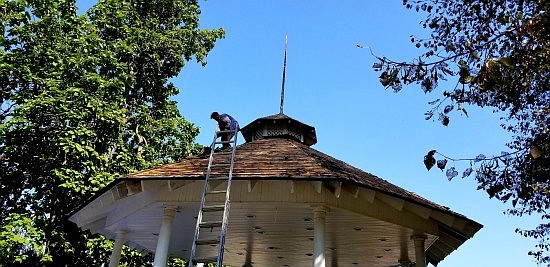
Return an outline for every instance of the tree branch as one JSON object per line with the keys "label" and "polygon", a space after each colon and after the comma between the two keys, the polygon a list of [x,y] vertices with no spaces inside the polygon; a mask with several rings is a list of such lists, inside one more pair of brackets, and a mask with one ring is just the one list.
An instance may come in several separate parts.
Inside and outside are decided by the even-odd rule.
{"label": "tree branch", "polygon": [[505,154],[506,155],[494,156],[495,157],[481,159],[481,160],[477,158],[460,158],[458,159],[452,158],[441,153],[436,151],[435,153],[446,159],[453,161],[488,161],[503,158],[523,152],[523,150],[518,150],[513,152]]}
{"label": "tree branch", "polygon": [[[472,51],[478,51],[482,49],[488,45],[496,41],[501,37],[504,36],[505,32],[515,29],[517,27],[512,27],[507,30],[497,35],[493,38],[489,40],[482,45],[478,49],[472,50],[474,49],[470,50],[447,57],[444,57],[440,60],[428,63],[419,64],[403,62],[399,62],[389,59],[385,57],[380,57],[374,54],[374,53],[370,47],[369,48],[371,55],[381,61],[386,63],[395,65],[412,67],[419,66],[430,66],[435,65],[467,55],[472,53]],[[362,48],[359,44],[357,47]]]}

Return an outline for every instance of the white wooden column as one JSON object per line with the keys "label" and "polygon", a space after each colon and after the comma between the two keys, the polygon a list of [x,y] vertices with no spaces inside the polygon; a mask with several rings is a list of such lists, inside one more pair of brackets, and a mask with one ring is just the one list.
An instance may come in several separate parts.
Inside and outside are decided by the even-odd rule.
{"label": "white wooden column", "polygon": [[118,267],[121,256],[122,249],[126,232],[124,231],[117,231],[116,234],[115,240],[111,256],[110,255],[109,267]]}
{"label": "white wooden column", "polygon": [[319,206],[314,208],[314,242],[313,265],[315,267],[325,267],[325,224],[326,214],[329,210],[328,207],[323,206]]}
{"label": "white wooden column", "polygon": [[172,230],[173,221],[175,214],[177,208],[172,206],[164,207],[161,228],[158,237],[153,266],[156,267],[165,267],[167,262],[169,245],[171,236]]}
{"label": "white wooden column", "polygon": [[414,242],[415,250],[416,267],[426,267],[427,265],[426,261],[425,248],[425,241],[427,237],[424,235],[413,235],[412,238]]}

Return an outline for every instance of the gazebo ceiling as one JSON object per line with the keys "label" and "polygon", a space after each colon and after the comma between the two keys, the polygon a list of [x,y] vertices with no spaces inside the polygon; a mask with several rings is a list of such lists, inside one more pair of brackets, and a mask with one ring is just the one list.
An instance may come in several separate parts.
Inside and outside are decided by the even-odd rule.
{"label": "gazebo ceiling", "polygon": [[[311,266],[311,254],[313,243],[313,209],[322,206],[327,208],[326,226],[327,262],[336,262],[343,266],[391,266],[397,264],[397,260],[402,256],[403,248],[412,253],[414,249],[410,237],[418,231],[427,234],[426,246],[432,245],[438,238],[439,229],[436,223],[427,221],[408,211],[395,209],[375,198],[371,200],[368,191],[357,193],[346,190],[342,191],[338,197],[325,187],[319,193],[313,183],[306,181],[289,183],[288,181],[259,181],[249,192],[249,181],[235,181],[232,186],[232,198],[228,232],[225,246],[224,263],[233,266],[242,266],[249,262],[254,266]],[[143,191],[115,200],[112,192],[105,192],[97,201],[97,205],[89,205],[73,216],[72,220],[81,227],[114,239],[116,231],[125,230],[126,234],[127,244],[140,250],[155,251],[164,205],[177,207],[170,246],[170,255],[187,258],[192,240],[199,198],[202,185],[199,181],[190,182],[180,187],[171,189],[165,181],[156,181],[143,181]],[[199,259],[205,251],[199,251],[197,255]]]}

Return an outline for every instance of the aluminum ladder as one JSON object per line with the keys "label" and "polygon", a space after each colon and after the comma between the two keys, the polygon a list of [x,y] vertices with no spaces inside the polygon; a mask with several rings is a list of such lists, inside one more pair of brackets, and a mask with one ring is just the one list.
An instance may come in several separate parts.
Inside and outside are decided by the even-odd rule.
{"label": "aluminum ladder", "polygon": [[[225,237],[227,228],[230,203],[230,192],[237,140],[238,129],[222,131],[216,130],[213,141],[210,147],[210,153],[209,162],[199,208],[190,256],[187,266],[192,267],[197,263],[215,263],[215,267],[221,267],[223,262]],[[233,132],[233,137],[228,141],[217,141],[219,134],[229,134]],[[215,150],[218,144],[227,144],[231,145],[231,150]],[[212,175],[212,169],[215,169],[215,175]],[[212,250],[217,247],[217,253]],[[196,255],[202,255],[198,259]]]}

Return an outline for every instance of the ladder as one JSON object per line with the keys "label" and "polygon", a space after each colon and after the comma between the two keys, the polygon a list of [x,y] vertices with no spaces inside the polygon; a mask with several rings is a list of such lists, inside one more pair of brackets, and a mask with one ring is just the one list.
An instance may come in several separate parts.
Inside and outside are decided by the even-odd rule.
{"label": "ladder", "polygon": [[[213,141],[210,147],[210,157],[197,218],[196,226],[190,255],[187,267],[192,267],[197,263],[215,263],[215,267],[221,267],[223,261],[225,237],[228,223],[230,189],[237,141],[238,128],[235,130],[216,130]],[[233,136],[229,141],[217,141],[219,134],[227,134],[232,132]],[[232,145],[230,150],[215,150],[218,144],[227,144]],[[212,169],[215,169],[215,175],[212,175]],[[201,255],[201,258],[197,258],[196,255]]]}

